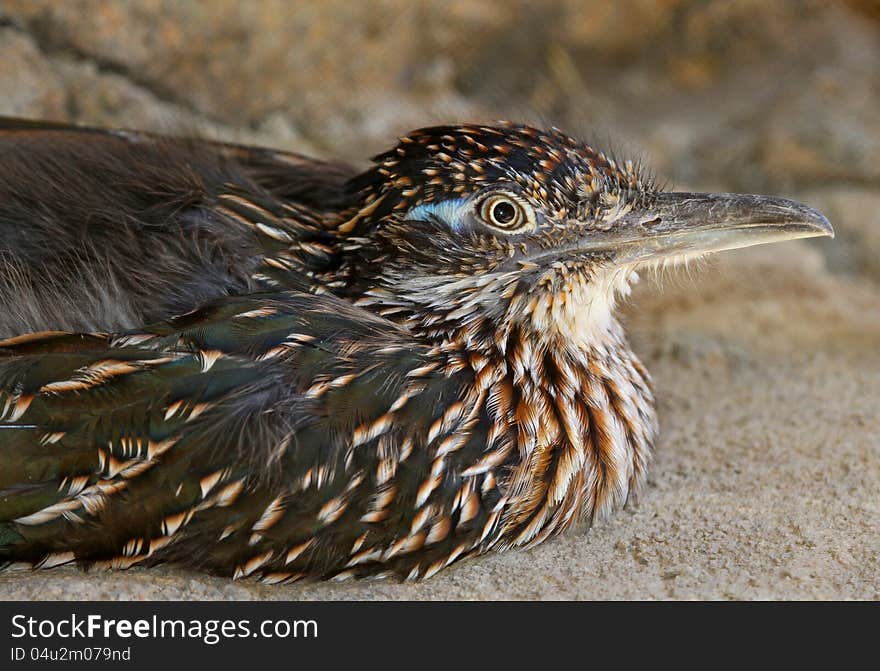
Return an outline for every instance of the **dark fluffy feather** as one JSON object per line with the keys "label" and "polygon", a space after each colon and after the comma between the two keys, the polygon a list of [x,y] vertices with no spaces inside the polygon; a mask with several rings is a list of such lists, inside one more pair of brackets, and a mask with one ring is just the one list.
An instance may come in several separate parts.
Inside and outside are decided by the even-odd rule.
{"label": "dark fluffy feather", "polygon": [[[223,215],[217,199],[234,192],[282,217],[278,204],[301,205],[316,213],[339,207],[351,169],[341,164],[311,160],[294,154],[190,139],[175,139],[125,131],[106,131],[7,119],[0,121],[0,306],[0,336],[45,329],[88,330],[119,330],[162,319],[193,308],[210,298],[266,288],[256,273],[273,243],[240,219]],[[320,239],[321,231],[309,231],[311,237]]]}

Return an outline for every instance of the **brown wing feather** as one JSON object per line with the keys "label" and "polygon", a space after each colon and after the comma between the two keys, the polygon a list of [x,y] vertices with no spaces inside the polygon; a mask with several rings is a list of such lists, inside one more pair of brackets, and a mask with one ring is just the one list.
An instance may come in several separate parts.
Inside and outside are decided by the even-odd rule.
{"label": "brown wing feather", "polygon": [[[213,297],[250,292],[281,283],[290,288],[302,288],[306,271],[323,268],[333,254],[333,233],[323,226],[344,198],[344,185],[353,171],[348,167],[275,150],[122,130],[93,129],[58,123],[0,118],[0,337],[47,329],[86,331],[127,329],[186,311]],[[264,268],[267,260],[282,258],[282,262]],[[284,273],[271,272],[280,265]]]}

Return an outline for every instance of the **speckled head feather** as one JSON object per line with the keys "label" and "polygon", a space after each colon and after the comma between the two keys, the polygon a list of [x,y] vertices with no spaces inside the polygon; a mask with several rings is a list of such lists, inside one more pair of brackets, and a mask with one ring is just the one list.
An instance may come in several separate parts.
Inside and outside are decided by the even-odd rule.
{"label": "speckled head feather", "polygon": [[341,223],[344,230],[354,230],[356,223],[378,220],[390,212],[404,212],[416,205],[463,197],[490,186],[509,183],[525,196],[542,204],[562,217],[584,216],[586,208],[601,194],[639,193],[653,187],[642,181],[639,169],[631,162],[620,165],[602,153],[554,128],[544,131],[524,125],[507,124],[496,127],[480,125],[440,126],[421,129],[402,137],[395,148],[374,157],[375,168],[352,180],[349,186],[361,196],[364,209],[376,206],[367,216],[355,215]]}
{"label": "speckled head feather", "polygon": [[[607,232],[654,193],[654,186],[631,161],[621,164],[556,129],[543,131],[527,126],[510,124],[497,127],[476,125],[444,126],[422,129],[402,138],[395,148],[374,158],[375,166],[347,184],[357,203],[342,214],[336,229],[349,239],[349,276],[357,279],[350,294],[366,305],[385,302],[386,311],[411,312],[410,325],[427,324],[431,333],[475,332],[481,322],[492,333],[506,333],[515,325],[529,325],[544,338],[560,337],[570,340],[609,328],[616,295],[627,292],[633,268],[616,264],[607,247],[585,250],[580,243],[590,234]],[[509,222],[492,221],[498,206],[512,218]]]}

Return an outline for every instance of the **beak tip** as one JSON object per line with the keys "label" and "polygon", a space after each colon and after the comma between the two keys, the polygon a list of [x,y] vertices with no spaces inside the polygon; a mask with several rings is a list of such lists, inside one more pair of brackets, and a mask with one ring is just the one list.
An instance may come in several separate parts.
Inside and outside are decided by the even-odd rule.
{"label": "beak tip", "polygon": [[831,223],[825,215],[815,208],[804,206],[805,215],[804,222],[816,231],[816,237],[824,237],[835,238],[835,232]]}

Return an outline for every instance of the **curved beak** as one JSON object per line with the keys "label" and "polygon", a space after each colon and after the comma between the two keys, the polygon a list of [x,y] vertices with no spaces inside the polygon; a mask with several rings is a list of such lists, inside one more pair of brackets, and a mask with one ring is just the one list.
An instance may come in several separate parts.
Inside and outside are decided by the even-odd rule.
{"label": "curved beak", "polygon": [[615,262],[626,263],[658,257],[698,254],[728,250],[760,244],[803,238],[835,235],[827,218],[816,209],[789,199],[759,195],[668,192],[653,195],[615,222],[608,233],[616,240],[605,240],[607,246],[616,249]]}

